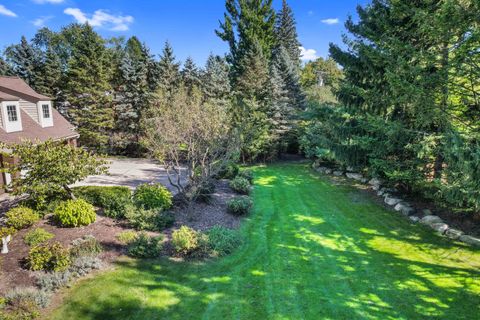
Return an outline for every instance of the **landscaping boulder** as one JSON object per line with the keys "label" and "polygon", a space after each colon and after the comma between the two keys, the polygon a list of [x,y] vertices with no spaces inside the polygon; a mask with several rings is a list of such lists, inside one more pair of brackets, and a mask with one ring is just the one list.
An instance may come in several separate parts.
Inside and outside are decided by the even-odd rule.
{"label": "landscaping boulder", "polygon": [[333,175],[336,176],[342,176],[343,175],[343,171],[340,171],[336,170],[338,171],[333,171]]}
{"label": "landscaping boulder", "polygon": [[448,230],[449,226],[447,224],[443,223],[434,223],[428,226],[432,227],[431,228],[438,232],[438,233],[443,234]]}
{"label": "landscaping boulder", "polygon": [[381,180],[377,178],[375,178],[371,179],[368,183],[370,185],[371,185],[374,190],[379,190],[382,183],[382,181]]}
{"label": "landscaping boulder", "polygon": [[396,198],[388,194],[385,197],[384,202],[389,205],[391,206],[395,206],[396,205],[402,201],[402,199]]}
{"label": "landscaping boulder", "polygon": [[412,222],[416,223],[421,219],[417,216],[411,215],[413,216],[409,216],[409,218]]}
{"label": "landscaping boulder", "polygon": [[325,171],[325,174],[332,174],[332,172],[333,170],[329,168],[328,167]]}
{"label": "landscaping boulder", "polygon": [[449,228],[446,232],[445,234],[448,238],[453,239],[457,239],[461,237],[464,233],[460,230],[455,229],[451,228]]}
{"label": "landscaping boulder", "polygon": [[424,209],[423,211],[422,209],[422,212],[425,216],[432,215],[432,211],[428,209]]}
{"label": "landscaping boulder", "polygon": [[395,210],[400,212],[405,215],[408,216],[412,215],[415,211],[415,209],[411,207],[408,203],[401,202],[397,204],[396,204],[394,208]]}
{"label": "landscaping boulder", "polygon": [[381,190],[377,191],[377,196],[381,196],[384,195],[384,192],[382,188]]}
{"label": "landscaping boulder", "polygon": [[431,225],[437,223],[443,223],[443,221],[440,217],[433,215],[426,215],[428,216],[424,216],[420,221],[420,223],[428,225]]}
{"label": "landscaping boulder", "polygon": [[366,177],[363,178],[359,181],[364,184],[368,183],[369,179],[368,181],[368,178],[364,178]]}
{"label": "landscaping boulder", "polygon": [[473,246],[480,247],[480,239],[476,238],[472,236],[467,235],[463,235],[459,237],[459,240],[465,243],[469,244]]}
{"label": "landscaping boulder", "polygon": [[362,174],[359,173],[347,172],[346,175],[348,178],[358,181],[361,181],[362,177],[363,178]]}
{"label": "landscaping boulder", "polygon": [[316,167],[316,171],[320,173],[324,173],[323,174],[328,170],[328,168],[324,167],[318,167],[317,169]]}

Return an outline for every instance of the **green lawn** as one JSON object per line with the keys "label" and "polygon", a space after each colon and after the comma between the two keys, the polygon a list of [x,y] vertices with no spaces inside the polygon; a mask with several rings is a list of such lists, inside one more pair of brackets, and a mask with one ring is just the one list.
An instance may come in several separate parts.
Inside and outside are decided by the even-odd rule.
{"label": "green lawn", "polygon": [[115,270],[81,282],[68,291],[64,304],[52,314],[48,319],[222,319],[426,319],[480,319],[480,251],[442,239],[420,225],[413,225],[399,215],[386,210],[350,187],[335,185],[314,173],[305,164],[280,164],[256,168],[255,207],[255,211],[245,223],[242,231],[248,240],[236,253],[226,258],[208,263],[174,262],[168,260],[148,261],[125,260],[120,262]]}

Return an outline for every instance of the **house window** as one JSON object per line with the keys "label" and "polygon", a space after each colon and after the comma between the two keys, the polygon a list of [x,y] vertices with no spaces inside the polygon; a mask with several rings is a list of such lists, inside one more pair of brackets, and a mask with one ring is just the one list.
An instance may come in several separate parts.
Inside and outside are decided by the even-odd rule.
{"label": "house window", "polygon": [[7,113],[9,122],[14,122],[18,121],[18,118],[17,109],[15,105],[7,105]]}
{"label": "house window", "polygon": [[50,118],[50,111],[49,106],[48,104],[44,104],[43,106],[42,104],[42,108],[43,118],[46,119]]}

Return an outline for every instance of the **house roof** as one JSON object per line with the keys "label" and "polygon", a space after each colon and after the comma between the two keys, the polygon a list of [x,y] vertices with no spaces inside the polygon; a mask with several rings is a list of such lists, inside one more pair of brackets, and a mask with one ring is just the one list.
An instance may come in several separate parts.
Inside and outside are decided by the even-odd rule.
{"label": "house roof", "polygon": [[42,127],[28,115],[25,111],[21,110],[21,117],[23,130],[21,131],[8,133],[4,130],[0,128],[0,141],[7,144],[13,144],[20,143],[24,140],[29,140],[35,142],[42,142],[50,139],[55,140],[59,140],[76,137],[80,136],[75,130],[74,126],[67,121],[56,109],[52,108],[52,114],[54,126],[50,127]]}
{"label": "house roof", "polygon": [[16,97],[7,93],[0,91],[0,101],[17,101],[21,99],[18,97]]}
{"label": "house roof", "polygon": [[52,98],[38,93],[33,90],[25,81],[18,77],[6,76],[0,76],[0,95],[8,95],[12,97],[19,97],[14,100],[19,100],[18,98],[21,98],[27,101],[36,102],[43,100],[52,100]]}

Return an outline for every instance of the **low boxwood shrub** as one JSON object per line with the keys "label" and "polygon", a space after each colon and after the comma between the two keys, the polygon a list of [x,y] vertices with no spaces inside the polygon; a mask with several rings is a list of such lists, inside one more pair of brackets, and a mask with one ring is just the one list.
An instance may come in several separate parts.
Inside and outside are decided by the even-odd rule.
{"label": "low boxwood shrub", "polygon": [[58,242],[56,242],[49,244],[42,244],[31,248],[26,259],[26,264],[29,269],[35,271],[63,271],[67,269],[70,265],[70,253],[68,249],[64,247]]}
{"label": "low boxwood shrub", "polygon": [[137,207],[132,205],[126,207],[125,213],[125,217],[128,222],[130,226],[138,230],[160,231],[174,224],[174,217],[172,213],[168,211],[162,211],[158,209],[146,209],[143,207]]}
{"label": "low boxwood shrub", "polygon": [[83,199],[92,204],[103,209],[104,215],[108,217],[119,219],[124,217],[125,208],[132,203],[132,195],[130,190],[128,187],[120,186],[82,186],[73,188],[74,194],[79,198]]}
{"label": "low boxwood shrub", "polygon": [[250,184],[252,184],[254,179],[254,175],[252,170],[247,169],[240,171],[238,174],[239,177],[242,177],[248,180]]}
{"label": "low boxwood shrub", "polygon": [[249,214],[253,206],[253,203],[251,199],[247,196],[242,196],[240,197],[236,197],[232,199],[230,199],[227,203],[227,209],[229,213],[239,216]]}
{"label": "low boxwood shrub", "polygon": [[29,246],[35,246],[45,242],[53,238],[54,234],[51,233],[42,228],[35,228],[35,229],[28,231],[24,237],[24,242]]}
{"label": "low boxwood shrub", "polygon": [[148,209],[155,209],[164,210],[169,209],[172,205],[172,195],[168,189],[162,185],[158,183],[152,184],[143,184],[138,186],[135,190],[133,196],[133,200],[136,205],[143,208]]}
{"label": "low boxwood shrub", "polygon": [[141,232],[135,240],[131,242],[128,248],[128,254],[133,257],[140,258],[155,258],[159,256],[161,252],[162,248],[162,237],[160,236],[156,237],[152,237],[143,232]]}
{"label": "low boxwood shrub", "polygon": [[60,224],[65,227],[74,227],[85,226],[95,222],[96,218],[96,214],[93,206],[89,203],[82,199],[77,199],[75,200],[68,200],[60,203],[56,208],[54,213],[54,217],[56,221]]}
{"label": "low boxwood shrub", "polygon": [[239,167],[235,162],[231,161],[227,162],[228,163],[223,164],[217,175],[218,179],[232,179],[236,177],[239,171]]}
{"label": "low boxwood shrub", "polygon": [[117,240],[121,242],[123,244],[127,244],[127,245],[134,241],[138,236],[138,233],[134,231],[130,230],[126,230],[128,231],[123,231],[117,234],[116,236]]}
{"label": "low boxwood shrub", "polygon": [[226,228],[219,226],[213,226],[207,233],[209,246],[215,256],[224,256],[230,254],[238,247],[243,243],[242,238],[238,231]]}
{"label": "low boxwood shrub", "polygon": [[241,194],[248,195],[250,192],[250,184],[248,180],[246,178],[237,176],[237,177],[230,181],[230,187],[236,192]]}
{"label": "low boxwood shrub", "polygon": [[6,222],[7,226],[13,227],[17,230],[23,229],[31,226],[40,219],[39,214],[32,209],[24,206],[21,206],[10,209],[6,214]]}
{"label": "low boxwood shrub", "polygon": [[172,234],[172,244],[175,250],[178,254],[187,255],[191,254],[200,248],[201,243],[200,242],[200,233],[189,227],[185,226],[181,226],[179,229],[175,230]]}
{"label": "low boxwood shrub", "polygon": [[102,252],[103,250],[102,246],[94,236],[90,235],[86,235],[81,238],[76,239],[72,241],[72,245],[70,249],[70,253],[72,257],[91,256],[95,256]]}

